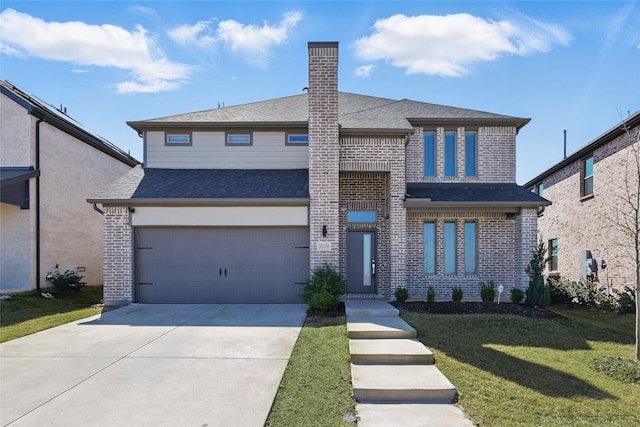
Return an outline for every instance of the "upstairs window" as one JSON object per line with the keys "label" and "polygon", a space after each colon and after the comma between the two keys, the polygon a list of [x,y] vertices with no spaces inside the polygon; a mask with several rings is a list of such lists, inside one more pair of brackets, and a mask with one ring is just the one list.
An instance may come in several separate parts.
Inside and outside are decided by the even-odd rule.
{"label": "upstairs window", "polygon": [[230,146],[248,146],[252,145],[252,133],[226,133],[226,140],[225,145]]}
{"label": "upstairs window", "polygon": [[307,146],[309,141],[308,135],[306,134],[287,134],[286,139],[285,145],[296,146]]}
{"label": "upstairs window", "polygon": [[465,176],[470,177],[477,176],[477,134],[474,132],[467,132],[465,135]]}
{"label": "upstairs window", "polygon": [[456,132],[445,132],[445,177],[451,177],[456,176]]}
{"label": "upstairs window", "polygon": [[434,177],[435,175],[436,156],[435,149],[435,132],[426,132],[424,135],[424,177]]}
{"label": "upstairs window", "polygon": [[594,160],[592,155],[582,161],[581,169],[582,175],[581,196],[584,197],[593,195],[593,174]]}
{"label": "upstairs window", "polygon": [[170,133],[166,134],[165,145],[170,146],[188,146],[192,145],[191,140],[191,135],[188,133]]}
{"label": "upstairs window", "polygon": [[544,189],[544,185],[543,183],[539,183],[535,188],[535,193],[541,197],[543,197]]}

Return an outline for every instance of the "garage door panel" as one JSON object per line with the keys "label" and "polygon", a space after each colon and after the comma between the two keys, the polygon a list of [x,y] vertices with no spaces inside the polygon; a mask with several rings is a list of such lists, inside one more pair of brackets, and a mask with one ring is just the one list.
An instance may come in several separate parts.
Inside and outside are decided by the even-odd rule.
{"label": "garage door panel", "polygon": [[295,228],[145,228],[136,230],[136,261],[137,301],[145,303],[299,303],[302,289],[301,283],[309,278],[309,241],[308,228]]}

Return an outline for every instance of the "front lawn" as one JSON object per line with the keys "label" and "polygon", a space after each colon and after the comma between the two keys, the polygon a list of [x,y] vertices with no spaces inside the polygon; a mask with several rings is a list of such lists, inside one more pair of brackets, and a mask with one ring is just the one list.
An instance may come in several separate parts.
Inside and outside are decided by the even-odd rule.
{"label": "front lawn", "polygon": [[100,303],[102,299],[103,286],[88,286],[76,291],[67,292],[54,289],[45,290],[52,294],[54,298],[48,299],[35,292],[21,295],[16,295],[9,299],[0,300],[0,343],[14,339],[69,322],[88,317],[102,312],[102,307],[92,308],[92,305]]}
{"label": "front lawn", "polygon": [[454,383],[460,393],[459,403],[473,422],[481,426],[640,426],[640,413],[637,406],[640,401],[640,384],[628,384],[617,381],[588,367],[594,358],[604,356],[619,356],[631,359],[634,355],[634,336],[627,325],[634,315],[600,315],[596,312],[579,312],[571,307],[572,318],[531,318],[512,315],[490,315],[486,314],[452,315],[430,314],[403,311],[402,315],[418,332],[418,338],[436,354],[436,366]]}
{"label": "front lawn", "polygon": [[350,357],[345,320],[345,316],[310,316],[306,320],[298,338],[278,391],[273,407],[266,424],[270,427],[313,427],[354,426],[355,423],[343,420],[344,415],[355,416],[355,402],[352,396],[352,390],[350,368]]}

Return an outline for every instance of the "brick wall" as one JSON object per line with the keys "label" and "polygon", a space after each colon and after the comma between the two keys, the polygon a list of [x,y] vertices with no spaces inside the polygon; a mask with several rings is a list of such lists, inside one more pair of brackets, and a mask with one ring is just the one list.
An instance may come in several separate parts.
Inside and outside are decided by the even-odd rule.
{"label": "brick wall", "polygon": [[[480,300],[480,282],[492,280],[498,285],[504,285],[503,301],[509,301],[510,289],[515,286],[522,288],[522,284],[518,282],[518,264],[516,260],[516,220],[504,213],[472,212],[421,212],[413,211],[408,213],[407,224],[407,286],[412,298],[426,298],[427,289],[431,286],[435,288],[438,300],[451,300],[451,289],[455,286],[461,286],[464,292],[464,300]],[[464,273],[464,221],[475,221],[477,230],[477,269],[475,274]],[[454,221],[456,225],[456,274],[444,274],[444,251],[443,230],[445,221]],[[424,248],[423,225],[426,221],[436,223],[436,274],[428,274],[424,272]]]}
{"label": "brick wall", "polygon": [[[339,264],[339,211],[338,206],[339,184],[338,76],[338,43],[312,43],[308,44],[309,64],[309,120],[308,124],[309,146],[309,182],[310,204],[310,264],[312,270],[324,264],[328,264],[337,268]],[[327,230],[327,236],[322,235],[323,225]]]}
{"label": "brick wall", "polygon": [[133,229],[130,225],[130,216],[127,207],[104,206],[104,305],[119,305],[128,304],[133,301]]}
{"label": "brick wall", "polygon": [[632,183],[631,188],[638,189],[637,176],[631,169],[636,164],[633,156],[634,150],[640,150],[637,134],[640,130],[637,126],[628,134],[624,134],[598,148],[594,152],[593,197],[580,198],[581,181],[580,168],[581,161],[576,161],[544,180],[544,197],[554,203],[546,208],[542,216],[538,219],[539,235],[547,245],[549,240],[558,238],[558,274],[571,280],[580,280],[583,276],[581,260],[583,251],[590,250],[599,263],[604,258],[608,266],[607,270],[598,272],[603,285],[607,279],[615,286],[634,285],[635,279],[632,257],[633,237],[625,233],[618,224],[625,214],[630,212],[629,207],[624,204],[626,183]]}
{"label": "brick wall", "polygon": [[[424,132],[430,129],[417,128],[415,134],[411,136],[406,150],[407,182],[433,182],[433,181],[511,183],[516,182],[516,133],[514,127],[483,127],[477,128],[469,127],[469,131],[477,131],[477,177],[465,177],[465,127],[451,128],[438,127],[431,130],[436,132],[436,177],[424,177],[424,161],[423,142]],[[444,177],[444,148],[445,132],[456,131],[456,177]]]}

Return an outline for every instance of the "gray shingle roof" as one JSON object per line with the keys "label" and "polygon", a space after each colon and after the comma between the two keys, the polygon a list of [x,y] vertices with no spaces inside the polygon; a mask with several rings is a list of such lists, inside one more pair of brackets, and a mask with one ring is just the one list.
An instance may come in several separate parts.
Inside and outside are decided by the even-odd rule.
{"label": "gray shingle roof", "polygon": [[547,205],[549,202],[526,188],[514,184],[504,183],[407,183],[407,200],[412,199],[428,199],[432,202],[455,203],[501,203],[533,205]]}
{"label": "gray shingle roof", "polygon": [[[339,123],[342,129],[377,129],[412,130],[415,125],[428,120],[469,121],[505,122],[520,127],[528,123],[529,119],[520,118],[492,113],[408,100],[396,100],[349,93],[338,92]],[[127,122],[130,126],[139,131],[156,126],[197,125],[225,126],[247,124],[281,124],[306,126],[308,118],[308,94],[293,96],[240,105],[183,114],[141,121]]]}
{"label": "gray shingle roof", "polygon": [[130,201],[154,199],[309,199],[307,169],[286,170],[209,169],[146,169],[136,167],[105,188],[94,194],[88,202]]}

